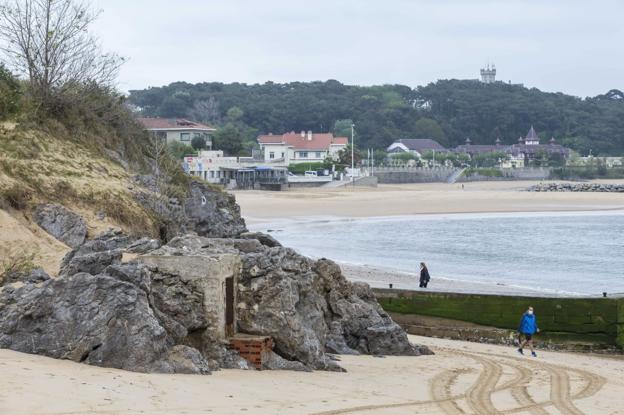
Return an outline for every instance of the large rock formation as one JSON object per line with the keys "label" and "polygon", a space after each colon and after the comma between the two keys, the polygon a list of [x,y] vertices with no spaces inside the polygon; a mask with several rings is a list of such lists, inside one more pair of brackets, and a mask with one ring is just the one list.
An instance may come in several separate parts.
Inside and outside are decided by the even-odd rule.
{"label": "large rock formation", "polygon": [[69,246],[73,248],[80,246],[85,240],[87,236],[87,228],[86,223],[82,217],[61,205],[55,204],[42,204],[36,207],[34,218],[37,224],[52,236]]}
{"label": "large rock formation", "polygon": [[222,367],[248,368],[246,362],[226,347],[223,317],[218,298],[223,277],[231,276],[239,279],[236,294],[238,330],[245,333],[272,336],[275,344],[274,354],[265,364],[266,368],[342,370],[327,353],[410,355],[429,353],[428,349],[410,345],[405,332],[378,306],[367,285],[347,282],[336,263],[324,259],[313,261],[262,236],[245,235],[248,239],[219,239],[188,235],[175,238],[167,244],[128,263],[121,263],[122,254],[129,249],[157,245],[155,241],[142,240],[137,244],[121,233],[111,230],[69,253],[64,260],[60,278],[50,279],[37,275],[20,277],[19,284],[7,284],[0,288],[0,347],[97,365],[139,371],[174,373],[204,373]]}
{"label": "large rock formation", "polygon": [[[4,348],[102,366],[145,372],[182,373],[205,373],[220,367],[247,367],[235,353],[226,349],[224,342],[214,334],[211,305],[206,299],[206,283],[209,279],[210,270],[201,278],[199,268],[183,267],[178,273],[137,262],[121,263],[121,256],[127,246],[134,247],[124,234],[110,231],[70,252],[64,260],[61,276],[56,279],[43,279],[38,275],[20,277],[18,286],[8,283],[0,288],[0,348]],[[226,272],[240,272],[240,260],[233,255],[228,262],[224,256],[206,255],[201,259],[214,262]],[[194,259],[190,257],[180,257],[181,262]],[[141,245],[151,244],[144,241]]]}
{"label": "large rock formation", "polygon": [[327,356],[326,352],[355,354],[414,355],[430,353],[428,349],[411,345],[404,331],[381,309],[367,285],[350,283],[342,274],[338,265],[326,259],[314,261],[298,254],[291,249],[277,246],[270,240],[263,238],[270,246],[265,245],[256,239],[211,239],[191,235],[175,238],[159,251],[174,256],[208,256],[227,253],[240,255],[242,262],[242,270],[238,286],[238,327],[240,331],[251,334],[266,335],[273,337],[277,354],[287,360],[301,362],[313,369],[337,369],[336,363]]}
{"label": "large rock formation", "polygon": [[245,221],[240,214],[240,209],[235,200],[234,196],[211,186],[207,183],[195,180],[191,182],[187,197],[181,201],[175,198],[169,198],[159,195],[157,186],[153,176],[135,176],[135,182],[143,187],[136,190],[134,194],[137,201],[157,214],[163,221],[162,236],[164,240],[169,240],[176,236],[192,232],[202,236],[214,238],[226,238],[235,237],[246,231]]}

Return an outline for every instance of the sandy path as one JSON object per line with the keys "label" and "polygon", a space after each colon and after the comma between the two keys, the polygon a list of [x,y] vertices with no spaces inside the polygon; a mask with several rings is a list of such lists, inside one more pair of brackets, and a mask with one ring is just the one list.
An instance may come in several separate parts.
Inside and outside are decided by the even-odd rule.
{"label": "sandy path", "polygon": [[412,336],[413,341],[429,345],[436,352],[436,356],[375,358],[368,356],[341,356],[342,363],[349,373],[249,372],[225,369],[210,376],[147,375],[93,367],[0,350],[0,413],[21,415],[118,414],[308,414],[321,415],[344,414],[449,414],[453,415],[484,414],[624,414],[624,359],[540,351],[538,359],[518,356],[513,348]]}
{"label": "sandy path", "polygon": [[[281,192],[251,191],[234,192],[243,214],[249,223],[268,222],[275,220],[330,216],[331,217],[365,217],[407,215],[437,213],[527,212],[616,210],[624,209],[624,195],[615,193],[536,193],[522,191],[537,182],[477,182],[465,184],[464,189],[458,184],[431,183],[427,184],[383,185],[377,188],[298,189]],[[616,183],[622,181],[606,181]]]}

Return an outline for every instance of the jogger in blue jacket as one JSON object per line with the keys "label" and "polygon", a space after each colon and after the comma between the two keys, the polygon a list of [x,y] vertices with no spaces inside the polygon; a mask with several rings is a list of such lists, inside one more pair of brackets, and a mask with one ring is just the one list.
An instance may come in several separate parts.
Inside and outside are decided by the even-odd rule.
{"label": "jogger in blue jacket", "polygon": [[[519,354],[524,354],[523,349],[527,344],[531,351],[532,356],[536,358],[536,354],[534,349],[532,336],[540,331],[537,325],[537,320],[532,307],[529,307],[527,311],[523,315],[521,319],[520,324],[518,331],[520,335],[519,338],[520,346],[518,350]],[[521,338],[524,337],[524,340]]]}

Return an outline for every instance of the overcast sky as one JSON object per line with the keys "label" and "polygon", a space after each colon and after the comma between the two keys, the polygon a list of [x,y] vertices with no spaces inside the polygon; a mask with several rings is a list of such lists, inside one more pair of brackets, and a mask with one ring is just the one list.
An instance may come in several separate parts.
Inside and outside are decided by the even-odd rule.
{"label": "overcast sky", "polygon": [[398,83],[414,87],[441,79],[471,79],[479,77],[479,69],[489,62],[496,64],[499,80],[521,83],[547,91],[559,91],[584,97],[597,95],[613,88],[624,89],[624,1],[620,0],[496,0],[236,0],[95,0],[94,4],[104,11],[94,28],[105,48],[129,58],[121,73],[119,87],[124,90],[164,85],[174,81],[199,82],[210,81],[260,83],[335,79],[348,84],[364,85]]}

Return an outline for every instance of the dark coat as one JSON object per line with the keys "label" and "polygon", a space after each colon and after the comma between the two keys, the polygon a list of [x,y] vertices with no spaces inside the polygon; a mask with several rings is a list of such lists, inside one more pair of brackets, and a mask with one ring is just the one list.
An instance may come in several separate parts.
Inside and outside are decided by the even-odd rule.
{"label": "dark coat", "polygon": [[426,267],[420,270],[420,281],[425,282],[429,282],[430,278],[430,276],[427,268]]}

